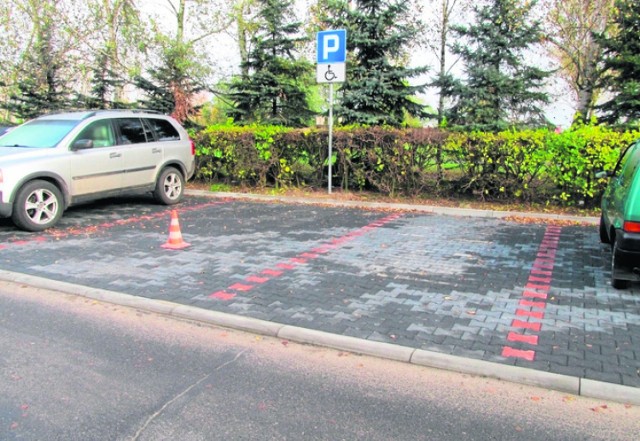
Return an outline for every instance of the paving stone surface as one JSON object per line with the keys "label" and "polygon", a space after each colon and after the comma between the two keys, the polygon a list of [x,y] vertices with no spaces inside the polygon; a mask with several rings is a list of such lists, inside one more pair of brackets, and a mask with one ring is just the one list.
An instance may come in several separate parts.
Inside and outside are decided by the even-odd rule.
{"label": "paving stone surface", "polygon": [[78,284],[361,338],[636,387],[640,387],[640,285],[634,284],[627,290],[615,290],[609,284],[609,248],[599,243],[597,227],[526,224],[494,219],[359,209],[188,197],[177,209],[181,240],[191,245],[181,250],[161,248],[168,240],[171,207],[157,206],[146,198],[103,202],[69,210],[57,228],[41,234],[20,233],[6,220],[0,221],[0,268],[7,270]]}

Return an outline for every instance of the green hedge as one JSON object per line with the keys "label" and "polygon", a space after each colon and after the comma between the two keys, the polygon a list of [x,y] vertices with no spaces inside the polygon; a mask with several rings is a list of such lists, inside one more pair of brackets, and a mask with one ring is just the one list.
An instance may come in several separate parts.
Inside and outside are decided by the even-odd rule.
{"label": "green hedge", "polygon": [[[640,135],[638,131],[624,132],[597,125],[582,125],[560,133],[543,129],[493,133],[477,132],[467,133],[449,132],[433,128],[409,129],[349,127],[335,129],[333,136],[333,185],[348,190],[369,190],[388,195],[438,195],[448,197],[472,194],[481,199],[594,206],[599,200],[605,181],[595,179],[595,171],[612,170],[622,149]],[[213,126],[192,134],[197,146],[198,167],[196,179],[210,182],[265,187],[326,187],[328,166],[328,132],[323,129],[294,129],[270,126],[235,127],[231,126]]]}

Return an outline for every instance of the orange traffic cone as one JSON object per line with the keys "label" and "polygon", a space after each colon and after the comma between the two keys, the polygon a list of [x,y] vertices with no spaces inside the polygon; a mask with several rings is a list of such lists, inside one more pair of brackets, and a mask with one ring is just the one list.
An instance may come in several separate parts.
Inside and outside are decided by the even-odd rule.
{"label": "orange traffic cone", "polygon": [[171,213],[171,218],[169,236],[168,241],[161,247],[168,249],[182,249],[191,245],[185,242],[182,237],[180,229],[177,211],[173,210]]}

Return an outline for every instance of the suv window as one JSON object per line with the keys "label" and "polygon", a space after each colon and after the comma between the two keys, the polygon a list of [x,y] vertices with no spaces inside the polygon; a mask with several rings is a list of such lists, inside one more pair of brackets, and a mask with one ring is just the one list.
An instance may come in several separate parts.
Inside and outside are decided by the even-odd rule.
{"label": "suv window", "polygon": [[167,141],[180,140],[180,136],[178,132],[174,126],[167,120],[163,119],[158,119],[150,118],[146,120],[152,128],[156,135],[158,141]]}
{"label": "suv window", "polygon": [[625,155],[628,158],[623,165],[622,173],[621,178],[622,182],[630,182],[633,178],[634,173],[636,170],[640,161],[640,144],[634,144],[629,150],[629,154]]}
{"label": "suv window", "polygon": [[86,127],[78,136],[75,140],[91,140],[93,143],[93,147],[97,148],[104,147],[109,147],[115,145],[115,138],[112,126],[109,120],[101,120],[93,123]]}
{"label": "suv window", "polygon": [[0,145],[7,147],[48,148],[55,147],[80,121],[74,120],[48,120],[34,120],[16,128],[4,134],[0,139]]}
{"label": "suv window", "polygon": [[119,118],[114,120],[118,128],[119,135],[118,144],[127,144],[146,143],[147,141],[144,128],[140,119],[138,118]]}

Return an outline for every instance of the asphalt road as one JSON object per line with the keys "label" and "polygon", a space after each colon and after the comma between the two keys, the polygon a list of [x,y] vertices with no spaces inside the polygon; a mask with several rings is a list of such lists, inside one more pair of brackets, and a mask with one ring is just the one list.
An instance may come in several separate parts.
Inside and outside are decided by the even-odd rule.
{"label": "asphalt road", "polygon": [[4,282],[0,287],[0,440],[214,440],[221,439],[301,440],[637,440],[640,433],[640,408],[586,399],[560,393],[297,344],[291,342],[189,323],[68,295],[57,294]]}

